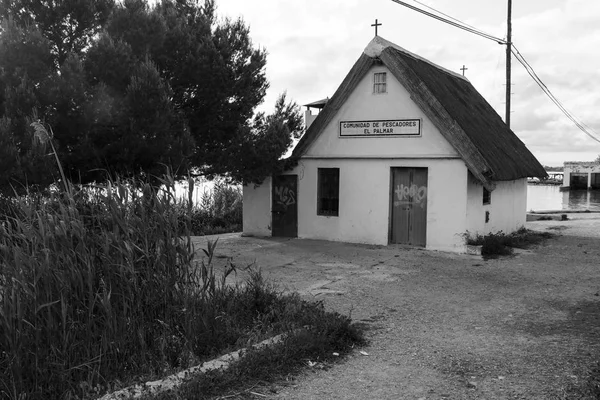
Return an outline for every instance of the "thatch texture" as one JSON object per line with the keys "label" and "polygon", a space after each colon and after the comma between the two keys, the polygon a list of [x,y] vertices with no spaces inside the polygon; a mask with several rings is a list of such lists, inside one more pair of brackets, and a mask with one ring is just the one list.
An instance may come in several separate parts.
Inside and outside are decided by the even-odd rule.
{"label": "thatch texture", "polygon": [[[410,54],[388,46],[382,53],[382,60],[388,59],[397,61],[405,66],[416,75],[418,81],[413,83],[423,84],[437,101],[443,106],[452,121],[448,121],[449,124],[456,123],[468,137],[473,145],[483,157],[489,168],[489,176],[492,180],[501,181],[512,180],[532,176],[543,177],[547,175],[543,167],[522,142],[507,126],[493,108],[473,86],[469,81],[443,70],[428,62],[419,59]],[[451,144],[457,147],[457,141],[450,140]],[[438,126],[443,135],[443,127]]]}

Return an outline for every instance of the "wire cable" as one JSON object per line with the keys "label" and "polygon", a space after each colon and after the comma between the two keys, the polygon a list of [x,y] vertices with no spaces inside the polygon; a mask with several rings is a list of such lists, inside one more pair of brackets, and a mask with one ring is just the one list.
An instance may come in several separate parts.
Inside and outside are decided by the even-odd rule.
{"label": "wire cable", "polygon": [[404,2],[399,0],[391,0],[394,2],[401,5],[428,16],[453,26],[485,38],[496,42],[501,45],[505,45],[508,43],[503,39],[501,39],[489,34],[483,32],[465,25],[462,23],[458,23],[429,12]]}
{"label": "wire cable", "polygon": [[486,33],[466,24],[459,20],[441,12],[417,0],[412,0],[450,19],[444,18],[399,0],[391,0],[394,2],[430,17],[477,35],[496,42],[502,45],[510,45],[511,52],[528,73],[534,81],[567,118],[573,122],[579,129],[592,139],[600,143],[600,135],[591,128],[571,114],[564,106],[554,95],[543,81],[539,77],[531,65],[525,59],[513,43],[509,43],[505,40]]}
{"label": "wire cable", "polygon": [[413,0],[414,2],[423,6],[445,17],[458,23],[471,28],[475,30],[477,30],[477,28],[449,15],[442,12],[428,5],[417,0]]}
{"label": "wire cable", "polygon": [[558,100],[543,81],[539,77],[531,65],[526,60],[517,48],[513,44],[511,47],[511,52],[536,83],[550,99],[563,113],[571,121],[583,132],[592,139],[600,143],[600,135],[584,123],[578,119],[566,109],[562,103]]}

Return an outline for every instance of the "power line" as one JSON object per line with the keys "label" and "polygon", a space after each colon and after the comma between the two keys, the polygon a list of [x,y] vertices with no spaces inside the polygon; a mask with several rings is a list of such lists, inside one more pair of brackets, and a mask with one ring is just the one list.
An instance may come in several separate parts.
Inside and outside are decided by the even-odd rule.
{"label": "power line", "polygon": [[[568,118],[583,132],[592,139],[600,143],[599,134],[584,123],[579,120],[565,108],[563,104],[559,101],[539,77],[531,65],[525,59],[512,42],[509,44],[510,51],[526,70],[534,81],[550,99],[561,111]],[[502,45],[509,45],[508,41],[492,36],[464,23],[459,20],[441,12],[417,0],[412,0],[417,3],[449,18],[455,21],[441,17],[399,0],[391,0],[396,3],[438,20],[496,42]],[[510,90],[509,84],[506,90]]]}
{"label": "power line", "polygon": [[427,8],[456,22],[460,24],[471,28],[475,30],[477,30],[477,28],[473,27],[473,26],[466,23],[449,15],[442,12],[428,5],[417,0],[413,0],[414,2],[423,6]]}
{"label": "power line", "polygon": [[394,2],[401,5],[428,16],[453,26],[485,38],[496,42],[501,45],[505,45],[508,43],[504,40],[476,29],[468,26],[462,23],[452,21],[409,4],[399,0],[391,0]]}
{"label": "power line", "polygon": [[599,135],[584,123],[580,121],[564,107],[564,106],[554,95],[543,81],[539,77],[533,68],[525,59],[513,43],[512,49],[513,48],[512,52],[515,57],[523,66],[535,82],[550,99],[563,113],[570,120],[583,132],[592,139],[600,143]]}

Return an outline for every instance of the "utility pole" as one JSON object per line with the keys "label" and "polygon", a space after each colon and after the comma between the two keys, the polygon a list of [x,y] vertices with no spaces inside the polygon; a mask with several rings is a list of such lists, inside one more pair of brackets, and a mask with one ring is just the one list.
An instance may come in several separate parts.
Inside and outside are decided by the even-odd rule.
{"label": "utility pole", "polygon": [[512,15],[512,0],[508,0],[507,26],[506,61],[506,111],[505,122],[510,129],[511,96],[511,64],[512,30],[511,13]]}

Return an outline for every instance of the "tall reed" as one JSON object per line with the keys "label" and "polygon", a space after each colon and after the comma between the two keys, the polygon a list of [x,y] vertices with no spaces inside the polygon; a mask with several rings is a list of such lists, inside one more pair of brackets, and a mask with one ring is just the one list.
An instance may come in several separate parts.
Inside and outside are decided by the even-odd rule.
{"label": "tall reed", "polygon": [[216,353],[239,342],[264,306],[276,298],[275,292],[266,290],[258,275],[245,287],[225,285],[225,278],[236,268],[231,264],[219,275],[211,266],[215,243],[206,248],[206,260],[196,264],[190,235],[191,221],[187,222],[182,233],[175,211],[174,181],[166,176],[160,189],[148,184],[129,181],[112,182],[92,190],[82,190],[69,185],[67,190],[51,194],[47,197],[24,197],[4,205],[12,209],[0,224],[0,397],[14,398],[70,398],[87,395],[95,388],[105,388],[107,382],[130,375],[158,373]]}
{"label": "tall reed", "polygon": [[214,180],[213,189],[208,189],[203,192],[199,202],[190,207],[191,199],[178,205],[177,209],[180,214],[180,224],[187,223],[188,219],[191,224],[192,235],[206,235],[229,232],[238,232],[242,230],[243,195],[240,186],[229,185],[222,180]]}

